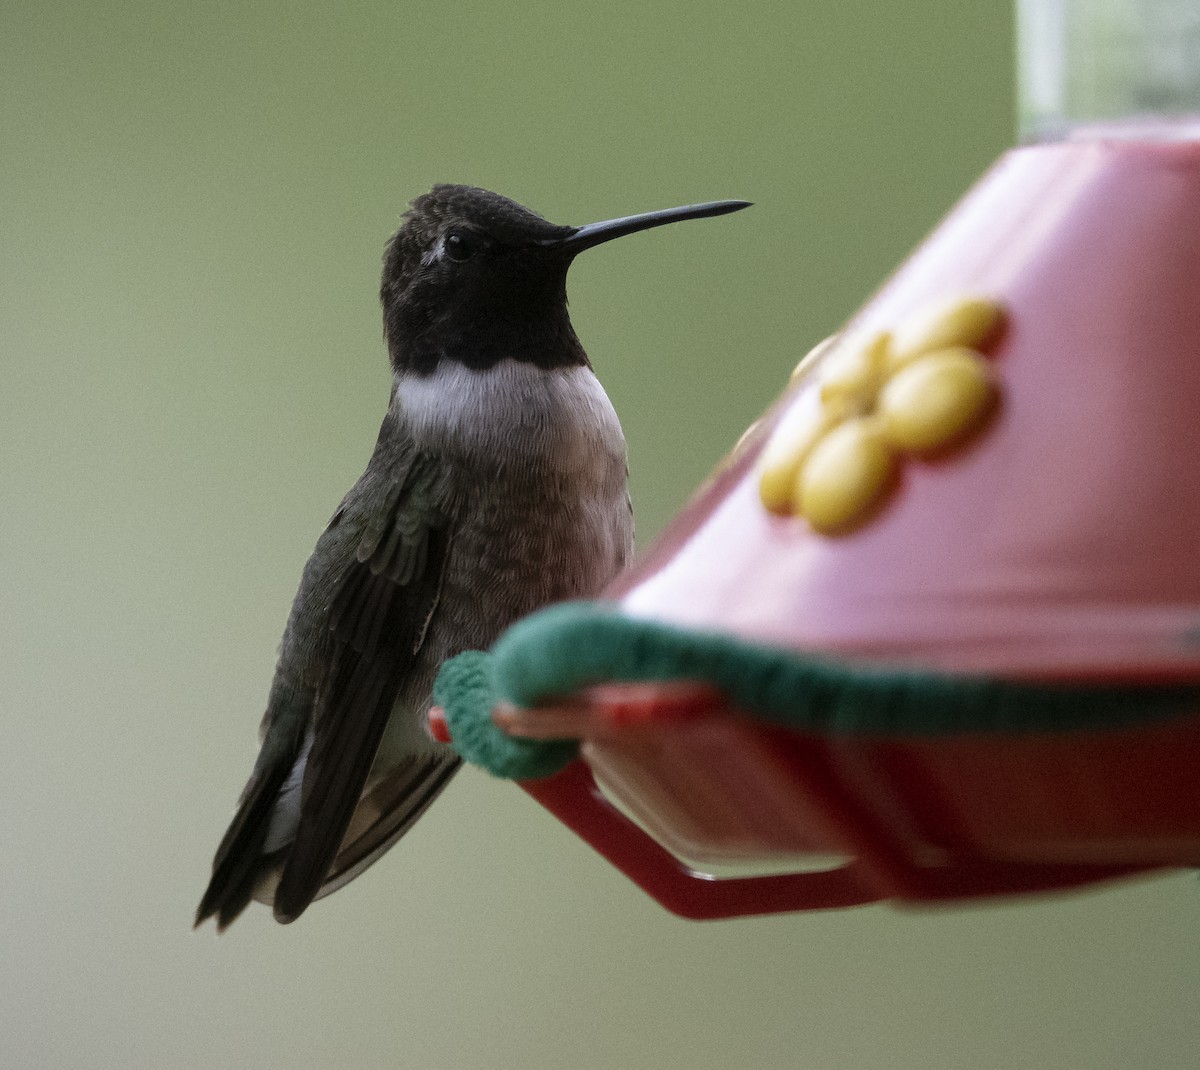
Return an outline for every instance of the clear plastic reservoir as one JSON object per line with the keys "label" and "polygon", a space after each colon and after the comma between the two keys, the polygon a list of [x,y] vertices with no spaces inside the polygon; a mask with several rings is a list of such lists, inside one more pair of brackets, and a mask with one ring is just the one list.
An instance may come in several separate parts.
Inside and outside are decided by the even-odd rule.
{"label": "clear plastic reservoir", "polygon": [[1024,143],[1097,138],[1200,138],[1200,4],[1193,0],[1017,0],[1020,138]]}

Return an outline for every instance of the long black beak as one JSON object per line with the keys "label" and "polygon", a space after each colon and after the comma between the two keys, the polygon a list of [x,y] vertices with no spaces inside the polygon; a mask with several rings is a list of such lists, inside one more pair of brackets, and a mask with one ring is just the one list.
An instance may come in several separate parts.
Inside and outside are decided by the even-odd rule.
{"label": "long black beak", "polygon": [[544,244],[572,256],[582,251],[616,238],[669,223],[685,220],[723,215],[749,207],[752,202],[740,200],[724,200],[672,208],[599,222],[579,227],[566,237],[548,240]]}

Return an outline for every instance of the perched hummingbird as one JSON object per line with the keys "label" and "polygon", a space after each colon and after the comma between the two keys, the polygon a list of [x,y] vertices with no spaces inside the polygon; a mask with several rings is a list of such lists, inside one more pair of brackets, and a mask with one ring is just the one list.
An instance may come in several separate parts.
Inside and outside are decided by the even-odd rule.
{"label": "perched hummingbird", "polygon": [[401,837],[445,787],[461,763],[452,749],[431,739],[424,727],[433,681],[442,662],[463,650],[488,647],[509,623],[551,602],[596,595],[629,559],[634,538],[622,428],[567,317],[566,274],[576,254],[611,239],[674,221],[719,215],[745,208],[748,202],[723,200],[581,226],[558,226],[495,192],[458,185],[439,185],[414,201],[386,248],[381,285],[384,333],[393,371],[393,389],[375,448],[365,472],[339,505],[308,561],[286,626],[261,731],[262,747],[231,824],[215,854],[212,878],[197,910],[196,925],[213,915],[222,930],[255,898],[272,904],[277,921],[292,922],[314,900],[351,881]]}

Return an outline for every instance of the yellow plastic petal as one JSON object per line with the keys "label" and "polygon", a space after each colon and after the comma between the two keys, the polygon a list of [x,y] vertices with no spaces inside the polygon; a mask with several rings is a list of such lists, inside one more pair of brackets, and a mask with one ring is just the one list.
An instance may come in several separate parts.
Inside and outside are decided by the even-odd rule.
{"label": "yellow plastic petal", "polygon": [[878,413],[887,441],[897,449],[910,452],[928,452],[944,447],[967,435],[981,424],[992,403],[995,392],[987,361],[971,349],[955,347],[928,353],[897,371],[886,383],[880,395]]}
{"label": "yellow plastic petal", "polygon": [[866,518],[892,479],[896,463],[878,421],[872,418],[859,418],[843,422],[824,436],[812,450],[798,474],[796,496],[800,512],[813,528],[824,533],[842,533]]}
{"label": "yellow plastic petal", "polygon": [[817,404],[806,405],[788,412],[764,448],[760,463],[761,472],[759,486],[760,497],[764,505],[770,512],[780,515],[790,515],[794,510],[794,491],[797,473],[815,444],[834,425],[833,417]]}
{"label": "yellow plastic petal", "polygon": [[978,348],[986,344],[998,331],[1004,318],[1004,309],[998,302],[982,296],[968,295],[942,301],[918,311],[906,319],[894,333],[887,360],[888,370],[895,370],[926,353],[954,346]]}
{"label": "yellow plastic petal", "polygon": [[889,336],[882,331],[871,335],[848,339],[834,348],[823,361],[817,372],[822,402],[828,407],[843,414],[855,414],[868,410],[873,403],[884,376],[884,364],[889,345]]}

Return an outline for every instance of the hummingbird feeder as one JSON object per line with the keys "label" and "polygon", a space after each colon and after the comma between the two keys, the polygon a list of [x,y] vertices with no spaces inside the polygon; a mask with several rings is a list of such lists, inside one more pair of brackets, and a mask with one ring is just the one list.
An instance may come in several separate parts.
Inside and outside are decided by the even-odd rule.
{"label": "hummingbird feeder", "polygon": [[1200,862],[1200,55],[1200,10],[1189,0],[1020,0],[1019,19],[1022,145],[1004,155],[842,332],[801,361],[784,393],[642,558],[594,603],[556,606],[515,625],[489,652],[463,655],[443,667],[432,724],[470,759],[509,776],[671,911],[704,918],[834,907],[884,900],[918,903],[1051,890]]}

